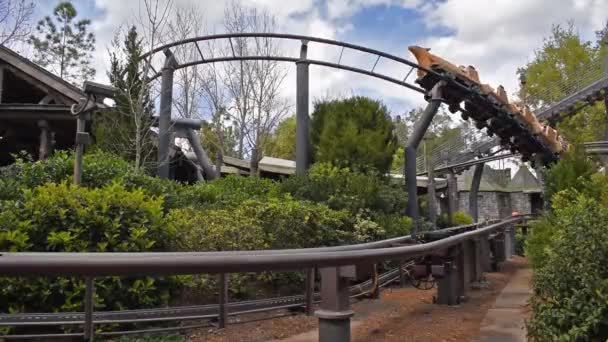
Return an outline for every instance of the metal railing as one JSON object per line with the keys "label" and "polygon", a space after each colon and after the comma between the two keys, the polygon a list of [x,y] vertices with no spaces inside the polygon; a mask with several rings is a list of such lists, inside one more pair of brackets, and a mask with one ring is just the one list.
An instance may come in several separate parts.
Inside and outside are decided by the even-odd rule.
{"label": "metal railing", "polygon": [[[339,316],[350,310],[350,303],[339,300],[344,294],[348,294],[350,290],[343,278],[348,277],[355,265],[366,265],[393,260],[407,260],[422,256],[451,253],[457,247],[469,241],[487,240],[487,236],[502,232],[524,218],[516,217],[482,227],[475,224],[450,228],[442,231],[449,236],[436,241],[400,246],[400,244],[414,242],[409,236],[365,244],[346,246],[306,249],[284,250],[217,252],[138,253],[1,253],[0,258],[0,276],[84,276],[88,281],[85,297],[92,299],[92,277],[113,276],[197,274],[206,273],[226,274],[231,273],[273,271],[288,271],[318,268],[321,274],[321,309],[316,312],[320,320],[335,320]],[[92,328],[94,323],[93,305],[89,302],[84,313],[85,338],[91,339],[94,333]],[[346,328],[340,329],[340,337],[320,329],[320,340],[343,340],[350,328],[349,323]],[[349,322],[349,317],[341,317]]]}

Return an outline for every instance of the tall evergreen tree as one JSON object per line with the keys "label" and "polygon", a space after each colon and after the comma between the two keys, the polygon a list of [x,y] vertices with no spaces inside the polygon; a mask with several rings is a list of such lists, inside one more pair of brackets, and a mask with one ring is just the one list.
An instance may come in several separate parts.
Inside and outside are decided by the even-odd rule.
{"label": "tall evergreen tree", "polygon": [[318,162],[330,162],[338,166],[351,168],[364,171],[372,169],[385,173],[390,170],[393,156],[397,147],[397,139],[393,132],[394,127],[387,108],[380,102],[365,97],[355,96],[348,99],[319,102],[315,103],[311,123],[311,141],[314,147],[314,159]]}
{"label": "tall evergreen tree", "polygon": [[88,19],[76,20],[77,12],[74,6],[69,2],[60,2],[53,11],[53,17],[47,16],[38,22],[36,27],[37,35],[31,35],[28,41],[35,49],[34,62],[48,69],[67,81],[79,85],[84,81],[94,77],[95,71],[91,65],[93,53],[95,49],[95,35],[87,30],[92,22]]}
{"label": "tall evergreen tree", "polygon": [[143,80],[142,61],[140,57],[142,53],[142,41],[139,37],[135,25],[125,34],[122,44],[116,39],[114,43],[114,50],[110,52],[110,69],[107,74],[112,86],[116,88],[114,110],[107,112],[96,118],[93,129],[97,147],[115,153],[135,162],[136,167],[142,167],[153,152],[152,139],[150,135],[154,105],[150,97],[149,84]]}

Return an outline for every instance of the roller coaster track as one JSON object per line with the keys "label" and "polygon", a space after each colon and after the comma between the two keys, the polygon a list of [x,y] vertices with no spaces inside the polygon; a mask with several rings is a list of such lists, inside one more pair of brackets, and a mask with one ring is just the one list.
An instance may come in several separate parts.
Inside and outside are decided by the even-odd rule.
{"label": "roller coaster track", "polygon": [[[113,311],[101,311],[92,313],[94,325],[105,324],[132,323],[149,323],[175,321],[204,320],[209,321],[217,319],[219,312],[219,304],[204,305]],[[34,313],[0,314],[0,326],[11,326],[15,327],[36,326],[83,325],[86,315],[82,312],[67,312],[63,313]],[[305,304],[305,295],[299,295],[288,296],[228,303],[228,316],[234,316],[279,310],[303,308]],[[402,237],[356,245],[348,246],[348,250],[360,250],[366,248],[378,248],[413,243],[408,235]],[[354,300],[372,292],[376,283],[373,278],[349,287],[350,298]],[[378,275],[377,281],[378,289],[383,289],[399,279],[402,274],[398,266]],[[485,224],[490,224],[498,222],[495,220],[482,223],[458,226],[435,231],[437,233],[443,233],[446,237],[477,229]],[[155,332],[180,330],[180,327],[172,327],[143,330],[141,332]],[[335,251],[344,250],[347,246],[339,247],[324,247],[311,250],[326,251]],[[401,271],[407,274],[407,267],[414,264],[411,260],[400,265]],[[116,335],[132,333],[134,331],[100,333],[100,335]],[[41,336],[49,337],[71,336],[70,334],[50,334]],[[23,338],[25,335],[5,335],[0,338]],[[315,293],[313,299],[314,303],[320,302],[320,293]],[[303,252],[307,250],[290,250],[294,252]],[[182,329],[188,329],[187,325]]]}
{"label": "roller coaster track", "polygon": [[[211,321],[217,319],[219,312],[219,305],[215,304],[175,307],[149,309],[95,312],[93,318],[95,325],[104,324],[133,323],[154,323],[172,321],[206,320]],[[67,313],[21,314],[8,314],[0,315],[0,326],[43,326],[80,325],[84,324],[85,316],[84,312],[65,312]],[[228,303],[228,316],[234,316],[288,309],[304,308],[305,304],[305,295],[295,295],[263,299]],[[374,289],[376,283],[372,278],[349,288],[351,300],[355,300],[371,293]],[[400,279],[400,271],[398,266],[377,276],[378,291]],[[142,329],[141,332],[158,332],[180,330],[180,327]],[[315,293],[313,302],[317,304],[321,301],[320,293]],[[0,338],[22,338],[28,336],[18,335],[1,336]],[[107,335],[116,335],[132,333],[132,331],[125,331],[121,332],[111,332]],[[410,262],[400,266],[404,268],[414,264]],[[187,330],[189,326],[185,326],[183,330]],[[55,334],[59,336],[69,336],[61,334]]]}

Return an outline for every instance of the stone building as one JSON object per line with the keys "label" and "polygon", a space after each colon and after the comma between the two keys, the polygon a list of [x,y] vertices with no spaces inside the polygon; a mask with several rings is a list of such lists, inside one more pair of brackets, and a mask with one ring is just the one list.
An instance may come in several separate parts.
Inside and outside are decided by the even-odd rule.
{"label": "stone building", "polygon": [[[482,176],[478,196],[478,210],[479,220],[484,220],[502,218],[510,216],[514,212],[521,214],[529,214],[540,211],[543,207],[542,190],[540,183],[525,165],[521,166],[515,175],[511,179],[511,169],[497,170],[485,165]],[[470,214],[469,205],[470,192],[473,173],[473,169],[470,169],[457,177],[458,185],[458,210],[465,212]]]}

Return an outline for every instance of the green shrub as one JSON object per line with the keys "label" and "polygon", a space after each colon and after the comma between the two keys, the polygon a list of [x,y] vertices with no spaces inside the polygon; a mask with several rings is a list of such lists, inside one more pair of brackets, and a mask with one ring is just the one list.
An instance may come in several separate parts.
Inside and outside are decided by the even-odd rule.
{"label": "green shrub", "polygon": [[471,224],[473,223],[473,218],[469,215],[464,212],[460,211],[456,211],[453,215],[453,225],[455,226]]}
{"label": "green shrub", "polygon": [[[65,151],[57,151],[53,156],[46,160],[33,162],[22,157],[17,159],[16,162],[0,174],[0,178],[12,178],[18,181],[20,186],[27,188],[33,188],[50,182],[59,183],[63,181],[72,181],[74,164],[73,154]],[[89,187],[102,187],[121,177],[133,168],[125,161],[111,154],[97,151],[93,153],[86,153],[83,157],[82,185]]]}
{"label": "green shrub", "polygon": [[184,197],[190,205],[197,207],[230,207],[238,205],[249,199],[255,199],[274,198],[279,196],[279,188],[278,183],[272,180],[258,177],[244,177],[232,176],[221,178],[208,183],[200,183],[190,187],[186,191]]}
{"label": "green shrub", "polygon": [[[163,226],[162,199],[146,196],[141,190],[129,191],[119,184],[93,189],[62,184],[50,183],[31,190],[25,189],[21,201],[5,201],[0,204],[0,250],[16,251],[65,252],[127,252],[160,251],[169,249],[174,234]],[[31,279],[1,278],[0,283],[2,298],[1,311],[6,312],[45,312],[82,310],[82,300],[84,292],[84,284],[82,279],[60,277]],[[106,310],[155,306],[165,303],[168,298],[169,285],[166,281],[149,278],[126,278],[108,277],[99,279],[96,283],[96,306]]]}
{"label": "green shrub", "polygon": [[345,209],[356,215],[362,210],[367,210],[374,213],[395,214],[404,212],[407,204],[407,197],[404,191],[390,184],[388,180],[377,174],[368,174],[352,171],[347,168],[339,168],[326,163],[320,163],[312,166],[307,177],[293,177],[281,182],[281,192],[290,193],[294,198],[308,200],[327,204],[330,208],[338,210]]}
{"label": "green shrub", "polygon": [[[537,251],[540,262],[534,261],[535,267],[533,282],[534,294],[531,301],[533,313],[528,325],[528,334],[537,341],[605,341],[608,337],[608,333],[602,323],[608,313],[608,248],[605,225],[608,219],[608,208],[597,200],[582,194],[569,191],[554,196],[554,215],[549,238],[545,238],[542,251]],[[549,226],[542,227],[548,230]]]}
{"label": "green shrub", "polygon": [[263,201],[257,200],[246,201],[239,209],[244,211],[246,216],[257,217],[262,227],[270,247],[274,249],[297,248],[304,248],[335,245],[355,241],[354,234],[353,220],[346,211],[333,210],[324,205],[305,201],[296,201],[289,197],[282,198],[269,198]]}

